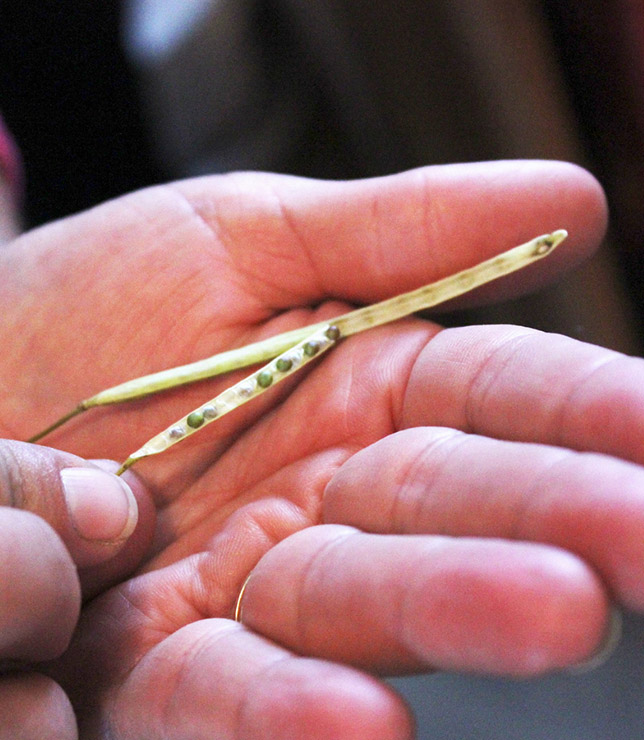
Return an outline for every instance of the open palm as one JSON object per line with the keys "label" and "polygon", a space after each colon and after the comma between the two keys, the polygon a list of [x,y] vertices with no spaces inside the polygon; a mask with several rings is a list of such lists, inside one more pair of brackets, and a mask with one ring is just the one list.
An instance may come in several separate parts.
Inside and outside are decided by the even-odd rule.
{"label": "open palm", "polygon": [[[599,647],[609,626],[611,597],[633,608],[644,608],[644,491],[641,364],[609,352],[513,327],[477,327],[441,332],[435,324],[414,319],[352,337],[307,369],[156,459],[144,460],[135,468],[153,500],[157,518],[142,516],[138,543],[151,541],[147,559],[129,579],[87,603],[73,646],[49,668],[74,698],[84,738],[379,738],[407,738],[412,730],[402,701],[371,675],[442,668],[528,675],[586,660]],[[602,238],[605,216],[600,190],[589,176],[574,167],[551,163],[501,163],[432,168],[367,182],[325,183],[258,174],[206,178],[150,189],[30,233],[0,253],[5,284],[1,301],[5,324],[0,420],[3,436],[25,438],[103,387],[336,315],[350,304],[378,300],[449,274],[546,231],[565,226],[572,237],[552,259],[477,292],[478,300],[525,292],[581,259]],[[89,458],[123,459],[152,435],[232,382],[230,377],[207,381],[151,399],[89,412],[51,435],[45,442]],[[111,578],[109,566],[82,574],[89,594]],[[249,576],[239,625],[231,619],[240,590]]]}

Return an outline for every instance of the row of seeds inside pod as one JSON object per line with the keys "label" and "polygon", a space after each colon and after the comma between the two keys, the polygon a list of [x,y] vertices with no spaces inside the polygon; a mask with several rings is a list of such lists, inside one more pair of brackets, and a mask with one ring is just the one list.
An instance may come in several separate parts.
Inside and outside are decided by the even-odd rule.
{"label": "row of seeds inside pod", "polygon": [[[266,368],[232,388],[242,399],[246,400],[258,390],[265,390],[272,385],[275,371],[281,374],[285,374],[292,370],[295,365],[299,364],[302,356],[297,350],[288,352],[278,358],[273,364],[274,370]],[[218,410],[212,402],[199,409],[194,411],[186,418],[186,425],[193,430],[200,428],[205,422],[214,420],[218,415]],[[301,351],[303,355],[310,359],[317,355],[323,345],[319,340],[311,339],[303,344]],[[324,333],[324,338],[330,342],[336,342],[340,337],[340,330],[334,326],[329,326]],[[176,425],[169,430],[170,439],[178,439],[184,436],[188,430],[180,425]]]}

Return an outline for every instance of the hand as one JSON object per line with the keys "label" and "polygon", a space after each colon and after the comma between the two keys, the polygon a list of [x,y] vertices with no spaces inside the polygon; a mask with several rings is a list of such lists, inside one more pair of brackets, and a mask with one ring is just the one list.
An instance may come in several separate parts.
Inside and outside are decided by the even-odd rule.
{"label": "hand", "polygon": [[[116,578],[123,578],[133,569],[143,554],[152,528],[149,516],[137,526],[139,507],[132,491],[121,479],[72,455],[37,446],[3,440],[0,444],[0,671],[4,674],[0,679],[0,738],[77,738],[76,722],[69,700],[60,686],[42,674],[29,669],[37,663],[57,657],[65,651],[76,625],[81,605],[81,593],[105,588]],[[134,482],[133,486],[146,515],[151,513],[140,485]]]}
{"label": "hand", "polygon": [[[433,323],[409,320],[348,339],[288,388],[283,384],[160,457],[142,461],[136,469],[153,494],[159,515],[151,559],[137,575],[89,604],[69,651],[49,668],[74,698],[84,738],[207,737],[407,738],[411,731],[406,710],[395,694],[368,674],[443,668],[529,675],[585,661],[600,648],[609,628],[612,597],[632,608],[644,607],[642,468],[642,364],[574,341],[503,326],[442,331]],[[577,168],[553,163],[500,163],[432,168],[367,182],[325,183],[254,174],[202,179],[151,189],[26,235],[3,254],[5,337],[0,379],[7,393],[0,406],[5,434],[25,438],[104,386],[334,315],[349,302],[370,302],[431,281],[554,228],[567,227],[572,237],[549,259],[478,292],[473,300],[490,300],[532,289],[579,261],[598,243],[605,227],[605,201],[595,181]],[[151,435],[232,381],[214,380],[143,402],[93,411],[54,434],[47,442],[89,457],[124,458]],[[242,626],[230,620],[240,589],[251,573],[242,602]],[[10,341],[16,325],[21,325],[21,342]]]}

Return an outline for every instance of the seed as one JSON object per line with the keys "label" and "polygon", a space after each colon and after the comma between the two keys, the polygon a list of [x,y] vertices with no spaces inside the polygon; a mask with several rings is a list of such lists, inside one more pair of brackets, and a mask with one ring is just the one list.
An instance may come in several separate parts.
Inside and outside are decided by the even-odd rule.
{"label": "seed", "polygon": [[205,420],[210,420],[216,418],[217,414],[217,408],[213,405],[208,405],[203,407],[202,411]]}
{"label": "seed", "polygon": [[273,380],[273,376],[268,370],[264,370],[259,373],[257,377],[257,383],[259,387],[264,388],[268,388],[272,384]]}
{"label": "seed", "polygon": [[186,422],[189,427],[196,429],[200,427],[204,422],[204,414],[200,411],[194,411],[187,417]]}
{"label": "seed", "polygon": [[318,353],[320,349],[320,344],[316,341],[310,341],[304,344],[303,349],[304,353],[309,357],[313,357]]}
{"label": "seed", "polygon": [[254,390],[254,386],[249,381],[245,381],[243,384],[238,387],[237,391],[239,395],[243,398],[248,398],[252,395]]}
{"label": "seed", "polygon": [[332,341],[336,341],[340,338],[341,334],[340,329],[334,325],[330,325],[325,332],[325,336]]}
{"label": "seed", "polygon": [[286,358],[279,358],[276,363],[276,369],[280,372],[286,372],[291,369],[293,364],[291,359]]}

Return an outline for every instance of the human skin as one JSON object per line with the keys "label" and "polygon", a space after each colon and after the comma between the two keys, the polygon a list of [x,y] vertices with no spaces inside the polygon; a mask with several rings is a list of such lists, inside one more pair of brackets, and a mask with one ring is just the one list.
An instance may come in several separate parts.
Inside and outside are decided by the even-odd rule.
{"label": "human skin", "polygon": [[[76,737],[76,724],[71,706],[61,687],[42,674],[30,669],[35,663],[56,657],[65,651],[74,631],[81,607],[81,590],[102,590],[128,575],[140,561],[149,542],[154,514],[142,485],[133,478],[130,490],[120,479],[101,468],[68,453],[0,439],[0,738],[16,740],[47,737],[52,740],[65,740]],[[139,507],[144,514],[137,526]],[[85,579],[84,572],[91,573],[91,580]]]}
{"label": "human skin", "polygon": [[[349,339],[313,366],[159,457],[142,461],[125,477],[156,504],[156,524],[144,504],[133,551],[154,531],[148,557],[134,575],[86,603],[69,649],[38,668],[56,679],[73,702],[82,738],[109,740],[148,738],[316,738],[402,740],[414,734],[404,703],[378,677],[385,674],[449,669],[528,677],[585,662],[603,646],[614,605],[644,609],[644,363],[568,339],[514,327],[471,327],[442,331],[437,324],[412,318]],[[505,162],[428,168],[365,182],[326,183],[252,173],[192,180],[142,191],[24,235],[1,251],[4,355],[0,358],[0,433],[23,440],[103,387],[335,315],[349,304],[375,301],[435,280],[552,229],[567,228],[571,236],[550,258],[478,291],[471,301],[494,300],[532,290],[584,259],[602,239],[607,219],[603,194],[592,177],[575,166],[548,162]],[[45,443],[85,458],[123,459],[153,434],[232,381],[224,377],[120,407],[93,410],[52,434]],[[87,595],[95,593],[126,567],[127,554],[80,572]],[[241,587],[250,573],[239,624],[231,619]]]}
{"label": "human skin", "polygon": [[9,183],[0,169],[0,245],[12,239],[17,236],[19,232],[17,215],[16,210],[16,199],[12,189]]}

